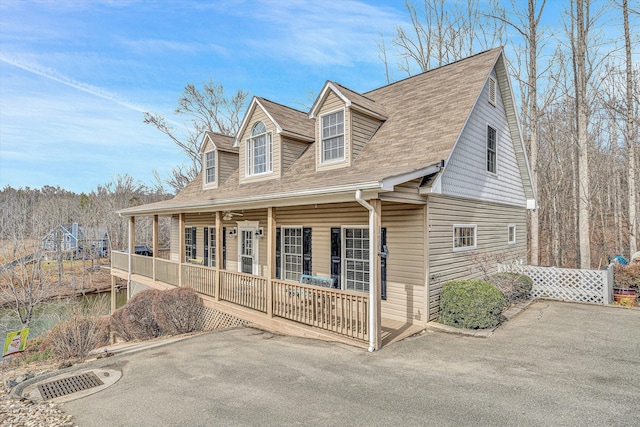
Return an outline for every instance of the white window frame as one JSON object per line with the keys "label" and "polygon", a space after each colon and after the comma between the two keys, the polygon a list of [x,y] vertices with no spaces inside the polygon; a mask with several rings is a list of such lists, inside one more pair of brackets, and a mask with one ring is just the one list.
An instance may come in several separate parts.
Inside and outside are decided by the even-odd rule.
{"label": "white window frame", "polygon": [[489,76],[488,85],[488,101],[491,105],[496,106],[497,104],[497,81],[493,76]]}
{"label": "white window frame", "polygon": [[209,267],[216,267],[216,238],[217,240],[216,231],[216,226],[208,226],[208,242],[203,243],[208,246],[208,259]]}
{"label": "white window frame", "polygon": [[[498,153],[498,132],[495,126],[488,124],[486,126],[486,132],[485,141],[486,145],[485,158],[485,166],[486,172],[493,175],[497,175]],[[494,142],[495,147],[492,151],[489,146],[489,140],[490,130],[491,128],[494,132],[495,137]],[[489,169],[489,156],[492,152],[494,161],[493,163],[494,169],[493,171]]]}
{"label": "white window frame", "polygon": [[508,228],[508,236],[507,240],[509,245],[515,244],[517,239],[516,235],[517,229],[515,224],[509,224],[507,230]]}
{"label": "white window frame", "polygon": [[242,222],[237,222],[238,260],[238,272],[242,272],[242,258],[247,255],[243,253],[243,243],[244,237],[243,232],[252,232],[252,273],[249,274],[258,275],[259,273],[259,239],[257,234],[259,227],[259,221],[244,221]]}
{"label": "white window frame", "polygon": [[[304,234],[303,227],[299,226],[283,226],[281,229],[281,264],[282,278],[285,280],[299,281],[301,276],[304,272]],[[299,238],[299,246],[296,241],[292,244],[287,242],[288,237],[287,233],[294,230],[300,234],[292,237]],[[288,263],[288,257],[295,258],[295,264],[299,267],[299,271],[287,268],[293,263]],[[299,247],[299,253],[287,252],[292,246]]]}
{"label": "white window frame", "polygon": [[[204,153],[204,180],[205,185],[215,184],[216,180],[216,165],[217,155],[215,149]],[[210,154],[212,157],[212,159],[209,158]],[[212,160],[212,164],[210,164],[210,160]]]}
{"label": "white window frame", "polygon": [[[273,171],[273,154],[272,133],[266,130],[266,126],[263,122],[260,121],[255,123],[252,129],[252,133],[251,138],[247,139],[245,147],[246,155],[245,153],[246,165],[246,176],[250,177],[254,176],[258,176],[270,173]],[[265,171],[255,172],[255,143],[261,138],[265,138]],[[264,132],[256,134],[255,129],[260,123],[265,128]]]}
{"label": "white window frame", "polygon": [[[341,284],[342,290],[349,290],[357,292],[369,292],[369,288],[371,280],[369,276],[368,283],[363,281],[363,289],[349,288],[348,283],[348,262],[351,261],[361,262],[365,263],[366,268],[361,269],[361,271],[368,276],[370,272],[370,263],[371,261],[369,251],[369,244],[371,236],[367,236],[367,244],[358,250],[363,250],[363,257],[359,258],[347,258],[347,230],[356,229],[369,232],[368,226],[358,225],[353,226],[342,226],[341,229],[341,271]],[[364,257],[364,253],[366,253],[367,257]]]}
{"label": "white window frame", "polygon": [[[328,112],[320,116],[319,121],[319,134],[321,143],[320,146],[320,164],[328,164],[341,162],[346,159],[346,134],[345,130],[346,120],[346,112],[344,108],[341,108],[336,110]],[[340,113],[342,111],[342,133],[326,137],[323,136],[323,132],[324,128],[323,123],[325,117]],[[325,159],[325,141],[340,137],[342,137],[342,157],[338,157],[329,159]],[[330,128],[333,125],[329,125]]]}
{"label": "white window frame", "polygon": [[188,261],[190,259],[194,259],[193,248],[194,243],[196,243],[192,241],[192,232],[193,226],[184,226],[184,248],[183,248],[185,255],[185,261]]}
{"label": "white window frame", "polygon": [[[455,252],[463,251],[472,250],[477,248],[477,224],[453,224],[452,245],[454,253]],[[456,246],[457,242],[456,229],[473,229],[473,244],[466,246]],[[462,239],[468,238],[470,236],[463,236]]]}

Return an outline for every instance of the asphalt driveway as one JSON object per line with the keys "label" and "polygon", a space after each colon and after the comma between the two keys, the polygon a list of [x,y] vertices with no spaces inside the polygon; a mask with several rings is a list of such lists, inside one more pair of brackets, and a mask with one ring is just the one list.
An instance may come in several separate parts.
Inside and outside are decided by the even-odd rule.
{"label": "asphalt driveway", "polygon": [[640,310],[540,301],[529,306],[525,311],[502,326],[490,338],[477,338],[429,331],[374,353],[330,343],[279,336],[244,328],[212,332],[151,349],[92,362],[94,366],[122,371],[122,378],[112,386],[95,394],[62,405],[79,426],[261,425],[364,425],[427,426],[494,425],[498,426],[589,425],[640,425]]}

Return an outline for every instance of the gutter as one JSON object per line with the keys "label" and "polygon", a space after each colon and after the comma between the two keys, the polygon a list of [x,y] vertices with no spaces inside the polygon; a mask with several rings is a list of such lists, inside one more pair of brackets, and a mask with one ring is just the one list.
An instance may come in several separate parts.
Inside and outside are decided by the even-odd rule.
{"label": "gutter", "polygon": [[359,188],[355,194],[355,200],[369,211],[369,295],[369,346],[368,351],[372,352],[376,350],[375,345],[375,338],[377,334],[376,325],[378,303],[375,290],[376,286],[375,273],[375,257],[377,253],[374,247],[374,240],[375,232],[374,228],[375,214],[374,208],[362,198],[362,192]]}

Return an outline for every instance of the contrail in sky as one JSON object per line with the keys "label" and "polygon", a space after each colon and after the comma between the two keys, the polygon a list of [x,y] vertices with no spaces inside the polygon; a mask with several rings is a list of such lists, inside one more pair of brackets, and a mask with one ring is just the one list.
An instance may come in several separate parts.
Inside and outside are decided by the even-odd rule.
{"label": "contrail in sky", "polygon": [[115,94],[98,87],[77,81],[69,77],[62,75],[54,70],[31,63],[27,63],[0,55],[0,61],[4,62],[29,72],[40,76],[63,84],[81,91],[98,97],[118,104],[132,110],[143,113],[149,110],[121,99]]}

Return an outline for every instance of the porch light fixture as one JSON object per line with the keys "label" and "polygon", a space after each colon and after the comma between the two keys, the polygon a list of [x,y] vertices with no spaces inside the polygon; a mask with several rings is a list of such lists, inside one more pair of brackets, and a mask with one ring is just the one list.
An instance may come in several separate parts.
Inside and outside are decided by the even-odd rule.
{"label": "porch light fixture", "polygon": [[255,231],[257,232],[255,233],[256,237],[262,237],[264,235],[264,231],[263,227],[261,227]]}
{"label": "porch light fixture", "polygon": [[231,237],[233,237],[237,235],[237,227],[234,227],[229,230],[228,235]]}

